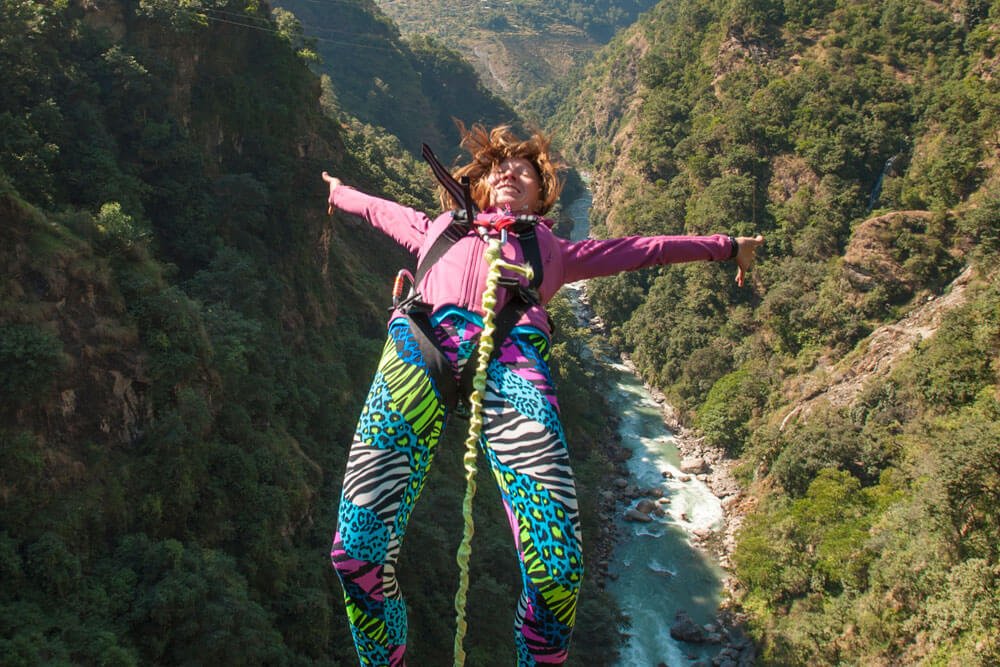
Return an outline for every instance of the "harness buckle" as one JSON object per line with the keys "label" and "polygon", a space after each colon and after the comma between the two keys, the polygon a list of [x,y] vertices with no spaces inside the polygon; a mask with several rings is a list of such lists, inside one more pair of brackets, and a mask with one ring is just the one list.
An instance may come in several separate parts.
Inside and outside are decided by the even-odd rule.
{"label": "harness buckle", "polygon": [[519,280],[515,277],[509,276],[501,276],[498,280],[498,286],[503,287],[507,289],[513,289],[515,290],[521,287]]}

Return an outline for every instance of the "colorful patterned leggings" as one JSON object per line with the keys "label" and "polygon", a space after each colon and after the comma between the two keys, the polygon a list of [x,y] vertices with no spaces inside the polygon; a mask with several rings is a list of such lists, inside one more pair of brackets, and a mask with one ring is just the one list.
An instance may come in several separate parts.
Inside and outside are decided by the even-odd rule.
{"label": "colorful patterned leggings", "polygon": [[[575,488],[548,363],[548,340],[541,334],[518,331],[509,337],[489,367],[484,409],[484,429],[479,443],[502,494],[520,560],[523,588],[516,610],[514,633],[519,665],[558,665],[566,660],[583,570],[581,537]],[[404,665],[407,625],[404,601],[397,583],[395,567],[410,514],[424,484],[447,413],[405,319],[390,324],[388,340],[359,421],[349,456],[331,558],[343,585],[350,627],[361,665]],[[472,351],[481,327],[463,317],[449,314],[434,328],[457,376]]]}

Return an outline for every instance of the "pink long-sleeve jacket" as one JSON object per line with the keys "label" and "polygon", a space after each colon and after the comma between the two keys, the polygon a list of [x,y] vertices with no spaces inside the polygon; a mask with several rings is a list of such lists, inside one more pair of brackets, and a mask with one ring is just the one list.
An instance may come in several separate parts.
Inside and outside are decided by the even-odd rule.
{"label": "pink long-sleeve jacket", "polygon": [[[543,269],[543,280],[539,288],[541,304],[529,307],[517,325],[532,325],[547,335],[551,333],[544,306],[564,284],[588,278],[606,276],[656,265],[704,260],[718,261],[730,258],[731,244],[728,236],[719,234],[711,236],[636,236],[602,240],[590,239],[574,242],[557,237],[551,230],[553,222],[543,218],[536,231]],[[454,244],[427,272],[418,288],[423,300],[436,310],[449,305],[484,315],[481,301],[488,268],[483,256],[487,244],[477,234],[471,232]],[[426,214],[391,201],[368,195],[342,184],[335,188],[329,199],[330,204],[346,212],[364,217],[375,227],[393,238],[421,261],[436,239],[452,221],[451,212],[445,212],[432,221]],[[519,241],[512,235],[501,251],[505,260],[514,263],[526,263]],[[510,297],[503,288],[498,296],[497,313]]]}

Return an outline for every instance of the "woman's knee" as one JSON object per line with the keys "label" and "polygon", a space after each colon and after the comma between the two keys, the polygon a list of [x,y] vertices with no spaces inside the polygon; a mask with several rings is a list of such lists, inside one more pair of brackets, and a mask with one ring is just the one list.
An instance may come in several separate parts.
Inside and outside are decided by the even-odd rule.
{"label": "woman's knee", "polygon": [[354,504],[345,498],[341,501],[339,522],[331,551],[331,560],[334,567],[342,578],[346,575],[352,576],[362,569],[370,565],[382,565],[386,562],[390,537],[390,530],[374,511]]}

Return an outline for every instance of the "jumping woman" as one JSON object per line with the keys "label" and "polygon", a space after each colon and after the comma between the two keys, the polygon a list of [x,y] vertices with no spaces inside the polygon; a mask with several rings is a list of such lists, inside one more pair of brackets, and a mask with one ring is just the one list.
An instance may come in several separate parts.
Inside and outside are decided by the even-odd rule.
{"label": "jumping woman", "polygon": [[[406,610],[394,571],[409,518],[424,484],[448,415],[466,411],[470,372],[484,322],[493,336],[481,404],[482,428],[477,441],[500,490],[518,554],[523,587],[515,612],[514,633],[518,665],[561,665],[566,661],[583,573],[582,542],[575,486],[549,365],[551,327],[545,306],[564,283],[669,263],[735,260],[740,286],[764,238],[713,236],[650,236],[572,242],[556,236],[547,214],[563,189],[547,138],[539,134],[522,141],[506,125],[489,130],[479,125],[461,129],[463,146],[472,160],[453,174],[465,183],[465,195],[447,186],[439,195],[445,212],[433,220],[422,212],[355,190],[325,172],[330,206],[364,218],[418,257],[418,269],[410,296],[397,304],[388,324],[388,338],[356,430],[347,465],[331,557],[343,585],[350,627],[361,665],[403,665],[407,630]],[[502,259],[512,265],[531,266],[530,279],[507,269],[501,279],[494,312],[487,313],[483,301],[489,266],[484,257],[491,242],[500,248]]]}

